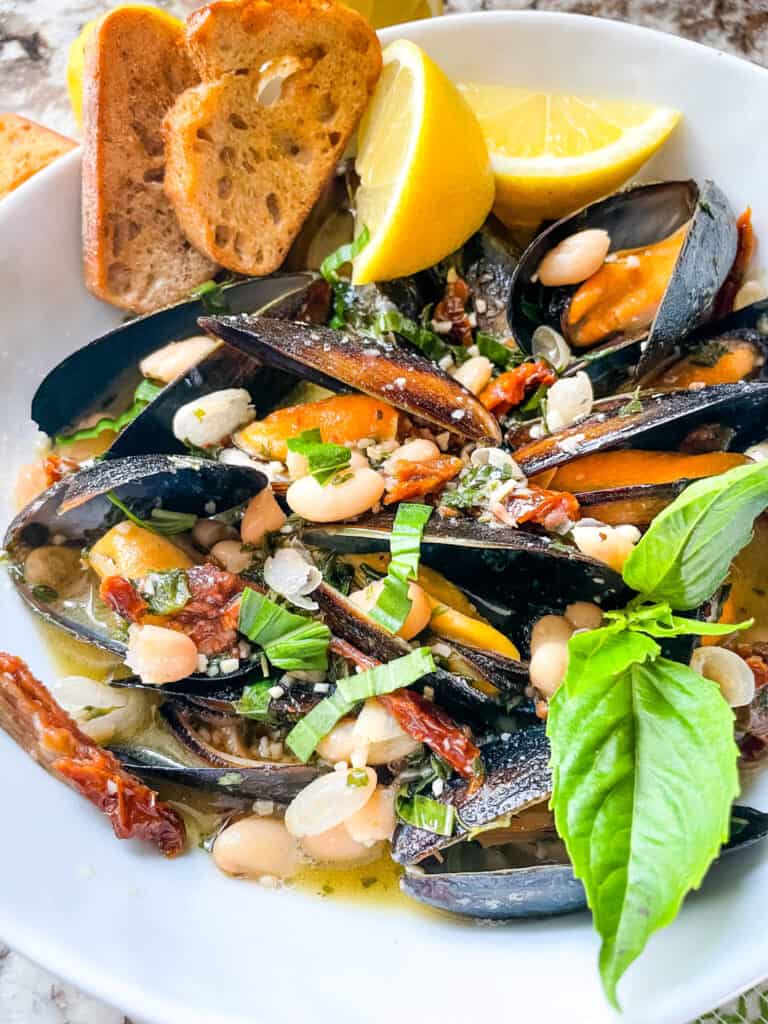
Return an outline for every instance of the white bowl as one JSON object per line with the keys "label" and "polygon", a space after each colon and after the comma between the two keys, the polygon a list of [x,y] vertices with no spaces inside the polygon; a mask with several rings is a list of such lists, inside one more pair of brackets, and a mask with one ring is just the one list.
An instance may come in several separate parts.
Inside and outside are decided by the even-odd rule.
{"label": "white bowl", "polygon": [[[341,1024],[502,1020],[598,1024],[617,1019],[603,1000],[596,967],[597,944],[588,915],[494,927],[471,927],[441,916],[323,900],[298,891],[269,892],[255,884],[226,880],[200,852],[170,862],[134,843],[116,841],[106,820],[70,791],[44,774],[3,733],[0,737],[0,819],[3,823],[0,881],[0,936],[47,967],[137,1017],[165,1024],[254,1024],[316,1019]],[[768,155],[768,73],[753,65],[676,38],[615,22],[559,14],[485,13],[422,22],[382,33],[386,41],[404,34],[423,45],[453,77],[646,100],[682,109],[686,118],[671,143],[646,171],[644,177],[713,177],[725,188],[737,212],[751,201],[758,236],[768,237],[768,202],[764,202],[764,169]],[[74,152],[34,178],[0,206],[1,433],[5,440],[6,492],[16,464],[29,458],[29,401],[39,377],[64,355],[120,321],[121,315],[90,297],[81,284],[79,230],[79,155]],[[768,970],[768,932],[753,922],[768,890],[768,860],[759,846],[715,868],[672,927],[657,936],[620,987],[627,1021],[681,1024],[763,977]],[[55,667],[30,618],[8,586],[4,591],[0,647],[24,656],[43,680],[51,679]],[[768,806],[768,775],[753,782],[744,798],[758,806]],[[461,159],[461,142],[447,140],[446,159]]]}

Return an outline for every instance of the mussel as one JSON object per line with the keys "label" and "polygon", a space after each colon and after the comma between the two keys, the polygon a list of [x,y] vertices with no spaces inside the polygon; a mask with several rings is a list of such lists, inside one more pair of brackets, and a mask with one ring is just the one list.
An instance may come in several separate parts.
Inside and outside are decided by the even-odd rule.
{"label": "mussel", "polygon": [[[693,181],[674,181],[633,187],[590,205],[548,228],[535,238],[523,255],[513,277],[509,301],[509,319],[515,339],[523,350],[531,353],[534,329],[544,322],[561,329],[577,354],[588,353],[587,369],[593,374],[595,357],[605,356],[625,367],[635,363],[634,374],[640,378],[657,366],[678,342],[712,315],[715,299],[733,264],[737,245],[737,231],[734,216],[722,191],[710,180],[700,187]],[[587,281],[576,287],[545,288],[536,278],[543,257],[564,239],[585,229],[604,229],[610,238],[610,253],[604,265]]]}
{"label": "mussel", "polygon": [[[3,543],[11,558],[12,577],[23,599],[41,616],[79,638],[123,657],[127,648],[109,614],[96,615],[88,597],[89,577],[80,564],[80,551],[93,543],[122,517],[109,495],[113,495],[136,516],[150,520],[154,509],[205,516],[239,507],[267,486],[267,480],[261,473],[250,468],[228,466],[190,456],[148,455],[97,463],[53,485],[18,514],[9,527]],[[59,563],[62,552],[71,553],[72,582],[58,592],[47,585],[34,584],[29,578],[30,557],[40,558],[51,551]],[[82,583],[80,595],[71,593]]]}

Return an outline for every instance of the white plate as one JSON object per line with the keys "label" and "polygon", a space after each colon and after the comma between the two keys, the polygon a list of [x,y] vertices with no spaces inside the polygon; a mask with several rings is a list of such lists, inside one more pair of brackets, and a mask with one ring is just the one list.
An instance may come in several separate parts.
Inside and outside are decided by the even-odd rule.
{"label": "white plate", "polygon": [[[597,944],[587,915],[494,928],[469,926],[436,916],[337,903],[297,892],[273,892],[222,877],[203,853],[168,862],[136,843],[116,842],[106,821],[72,792],[48,777],[3,734],[0,738],[0,936],[36,960],[136,1017],[164,1024],[256,1024],[315,1019],[341,1024],[502,1020],[599,1024],[616,1019],[602,998],[596,967]],[[677,38],[613,22],[557,14],[483,13],[424,22],[383,33],[385,40],[404,34],[420,43],[455,77],[641,99],[681,108],[685,123],[645,176],[712,176],[726,189],[737,212],[751,201],[758,237],[768,238],[764,170],[768,157],[768,72]],[[81,285],[78,207],[79,156],[73,152],[24,186],[0,206],[0,391],[0,428],[6,465],[4,488],[14,477],[8,468],[23,460],[17,441],[33,437],[27,410],[37,379],[64,355],[120,320],[120,314],[91,298]],[[690,898],[676,923],[656,938],[620,987],[627,1021],[681,1024],[768,973],[768,932],[754,922],[768,887],[767,850],[758,846],[712,871],[702,892]],[[30,619],[8,587],[3,592],[0,647],[24,656],[45,681],[54,669]],[[768,807],[768,776],[754,782],[745,796],[758,806]],[[446,159],[461,159],[461,140],[446,140]]]}

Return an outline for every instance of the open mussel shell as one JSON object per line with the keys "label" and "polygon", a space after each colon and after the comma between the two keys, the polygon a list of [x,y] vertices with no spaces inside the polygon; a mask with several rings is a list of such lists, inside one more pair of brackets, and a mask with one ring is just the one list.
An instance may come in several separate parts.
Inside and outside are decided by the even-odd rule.
{"label": "open mussel shell", "polygon": [[731,449],[738,451],[763,438],[768,407],[768,382],[746,381],[741,383],[713,385],[701,388],[661,392],[644,392],[639,395],[639,408],[631,408],[626,395],[618,396],[595,403],[591,414],[574,425],[558,433],[532,439],[529,426],[512,428],[506,436],[516,461],[526,475],[531,476],[591,453],[622,447],[630,447],[657,450],[672,450],[697,427],[713,424],[727,428]]}
{"label": "open mussel shell", "polygon": [[[438,866],[426,871],[418,867],[408,867],[399,885],[405,894],[433,908],[458,915],[490,920],[512,920],[518,918],[554,916],[587,909],[586,895],[581,881],[575,877],[570,864],[547,863],[496,870],[444,871]],[[768,815],[749,807],[733,806],[731,818],[731,835],[720,856],[743,849],[768,836]]]}
{"label": "open mussel shell", "polygon": [[509,300],[509,321],[519,346],[530,354],[533,334],[539,324],[546,321],[559,328],[559,316],[573,289],[546,289],[533,279],[544,256],[562,240],[585,229],[604,229],[610,237],[612,252],[651,246],[688,224],[686,236],[665,291],[649,329],[607,339],[591,350],[586,368],[592,373],[592,362],[601,347],[612,358],[625,347],[641,341],[647,342],[634,358],[637,376],[643,375],[664,358],[672,346],[711,316],[716,297],[728,274],[736,254],[737,234],[734,216],[722,191],[710,180],[701,187],[689,180],[635,186],[605,198],[554,224],[538,235],[524,252],[513,278]]}
{"label": "open mussel shell", "polygon": [[31,550],[48,545],[56,538],[57,545],[79,549],[93,542],[120,519],[120,514],[106,495],[111,492],[138,516],[148,518],[155,507],[204,517],[242,505],[268,485],[266,477],[258,471],[243,467],[228,466],[190,456],[147,455],[124,459],[100,462],[60,481],[37,497],[17,515],[8,529],[3,543],[12,560],[12,578],[22,597],[42,617],[76,637],[123,657],[126,644],[110,635],[106,624],[82,611],[78,616],[77,602],[41,597],[39,588],[29,585],[23,576],[23,561]]}
{"label": "open mussel shell", "polygon": [[443,430],[447,430],[472,440],[501,441],[497,419],[466,389],[437,366],[417,352],[389,344],[380,339],[343,333],[329,328],[263,317],[243,316],[211,316],[199,318],[200,327],[267,365],[321,385],[334,391],[359,391],[384,401]]}
{"label": "open mussel shell", "polygon": [[180,786],[248,800],[261,799],[287,803],[303,788],[318,776],[316,767],[276,762],[257,762],[228,766],[224,765],[184,764],[149,748],[130,746],[118,746],[111,749],[125,768],[150,784],[160,786]]}
{"label": "open mussel shell", "polygon": [[[140,380],[139,361],[171,341],[180,340],[199,334],[198,318],[207,311],[202,299],[191,299],[157,312],[131,320],[79,349],[56,366],[42,381],[33,397],[31,415],[42,431],[52,436],[74,427],[90,412],[106,410],[125,394],[130,394]],[[246,280],[221,287],[228,307],[234,313],[255,311],[290,294],[305,290],[313,278],[311,274],[301,273]],[[237,386],[229,383],[220,386]]]}

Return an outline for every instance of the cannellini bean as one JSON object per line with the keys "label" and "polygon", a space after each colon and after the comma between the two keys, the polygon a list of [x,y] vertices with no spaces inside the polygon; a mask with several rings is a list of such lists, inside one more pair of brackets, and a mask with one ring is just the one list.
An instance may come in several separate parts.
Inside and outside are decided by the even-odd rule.
{"label": "cannellini bean", "polygon": [[46,545],[33,549],[27,556],[24,563],[24,578],[29,586],[46,586],[52,588],[60,596],[68,596],[84,583],[84,574],[82,569],[80,549],[64,546]]}
{"label": "cannellini bean", "polygon": [[15,488],[15,499],[17,508],[21,510],[48,487],[48,479],[41,461],[22,465],[18,472]]}
{"label": "cannellini bean", "polygon": [[319,834],[311,836],[303,836],[300,840],[301,849],[315,862],[328,865],[338,864],[348,866],[354,864],[359,866],[379,859],[384,845],[380,842],[370,845],[366,845],[353,839],[346,827],[342,824]]}
{"label": "cannellini bean", "polygon": [[355,720],[351,718],[342,718],[318,743],[316,749],[320,757],[332,764],[336,764],[342,761],[351,762],[351,753],[360,747],[360,740],[355,734]]}
{"label": "cannellini bean", "polygon": [[78,724],[82,731],[99,744],[105,744],[115,739],[127,739],[143,726],[148,714],[147,704],[142,693],[122,688],[116,688],[84,676],[68,676],[51,683],[51,693],[59,704]]}
{"label": "cannellini bean", "polygon": [[391,840],[396,824],[396,820],[394,803],[395,799],[395,791],[393,787],[378,786],[371,798],[364,807],[353,815],[343,825],[354,840],[367,846],[382,840]]}
{"label": "cannellini bean", "polygon": [[576,602],[567,606],[565,610],[565,617],[574,629],[585,629],[590,630],[599,628],[602,624],[603,614],[602,609],[598,606],[590,602]]}
{"label": "cannellini bean", "polygon": [[[410,583],[408,589],[408,596],[411,601],[411,607],[405,621],[396,634],[407,640],[412,639],[426,627],[430,621],[432,610],[427,596],[423,589],[416,583]],[[349,600],[359,608],[366,612],[370,611],[376,604],[384,586],[384,580],[379,580],[369,585],[362,590],[349,594]]]}
{"label": "cannellini bean", "polygon": [[161,684],[183,679],[197,671],[198,657],[197,647],[190,637],[176,630],[152,625],[140,625],[132,624],[129,629],[129,638],[125,664],[146,683]]}
{"label": "cannellini bean", "polygon": [[581,283],[598,271],[606,258],[610,247],[610,238],[607,232],[601,229],[588,229],[568,236],[546,254],[539,264],[536,274],[539,281],[546,287],[557,287]]}
{"label": "cannellini bean", "polygon": [[547,393],[547,403],[546,424],[549,431],[555,433],[572,425],[591,412],[594,398],[591,380],[585,372],[580,371],[573,376],[561,378],[552,385]]}
{"label": "cannellini bean", "polygon": [[369,744],[397,738],[405,734],[397,721],[377,698],[369,698],[365,702],[354,724],[352,732],[353,736],[362,743]]}
{"label": "cannellini bean", "polygon": [[307,457],[297,452],[288,451],[286,458],[286,465],[290,478],[295,481],[307,475],[309,471],[309,463]]}
{"label": "cannellini bean", "polygon": [[430,461],[440,456],[440,450],[435,443],[427,439],[415,439],[402,444],[394,450],[387,461],[387,467],[391,466],[398,461],[406,461],[413,462]]}
{"label": "cannellini bean", "polygon": [[355,732],[356,720],[347,718],[342,720],[318,743],[317,752],[324,760],[334,764],[344,761],[350,764],[357,759],[358,754],[364,754],[366,763],[374,766],[392,763],[410,755],[420,747],[420,743],[404,732],[375,742],[368,742],[365,737]]}
{"label": "cannellini bean", "polygon": [[344,471],[325,485],[321,485],[311,476],[306,476],[290,485],[286,495],[286,501],[294,513],[311,522],[332,522],[356,516],[372,508],[382,497],[385,485],[383,476],[369,467]]}
{"label": "cannellini bean", "polygon": [[549,641],[540,645],[531,657],[529,669],[530,682],[546,699],[551,698],[564,679],[568,665],[568,650],[567,643]]}
{"label": "cannellini bean", "polygon": [[717,683],[720,688],[723,697],[731,707],[742,707],[750,704],[755,694],[755,684],[754,675],[748,664],[734,652],[722,647],[712,646],[700,646],[694,650],[690,663],[690,667],[704,677]]}
{"label": "cannellini bean", "polygon": [[216,340],[203,334],[180,341],[171,342],[147,356],[138,365],[143,376],[166,384],[185,373],[210,354],[217,345]]}
{"label": "cannellini bean", "polygon": [[486,356],[473,356],[452,371],[451,376],[475,395],[479,394],[490,381],[493,369],[493,364]]}
{"label": "cannellini bean", "polygon": [[227,874],[252,878],[258,878],[265,875],[289,878],[296,874],[302,863],[301,851],[298,844],[281,821],[254,815],[242,819],[226,827],[217,837],[213,846],[213,858],[217,867]]}
{"label": "cannellini bean", "polygon": [[606,564],[619,573],[640,537],[639,531],[631,525],[614,527],[605,525],[597,526],[581,526],[576,524],[573,529],[573,541],[581,552]]}
{"label": "cannellini bean", "polygon": [[196,521],[192,531],[192,540],[201,548],[207,551],[220,541],[236,539],[238,535],[236,530],[231,526],[219,520],[202,518]]}
{"label": "cannellini bean", "polygon": [[201,448],[213,447],[228,437],[238,429],[254,419],[255,413],[249,393],[244,389],[222,389],[184,404],[178,409],[173,418],[173,433],[179,441]]}
{"label": "cannellini bean", "polygon": [[251,499],[245,510],[240,526],[240,534],[244,544],[259,545],[266,534],[281,529],[286,521],[286,516],[274,497],[271,488],[267,487]]}
{"label": "cannellini bean", "polygon": [[537,620],[533,627],[531,634],[530,647],[531,655],[535,654],[538,649],[545,644],[552,643],[566,644],[573,632],[574,627],[565,617],[557,615],[545,615]]}
{"label": "cannellini bean", "polygon": [[243,543],[239,540],[230,539],[220,541],[211,548],[210,555],[227,571],[235,574],[239,574],[247,569],[253,560],[253,553],[243,547]]}
{"label": "cannellini bean", "polygon": [[377,784],[377,774],[370,768],[357,768],[330,772],[316,779],[299,792],[287,808],[285,819],[286,828],[295,837],[318,835],[341,824],[365,805],[372,796]]}

